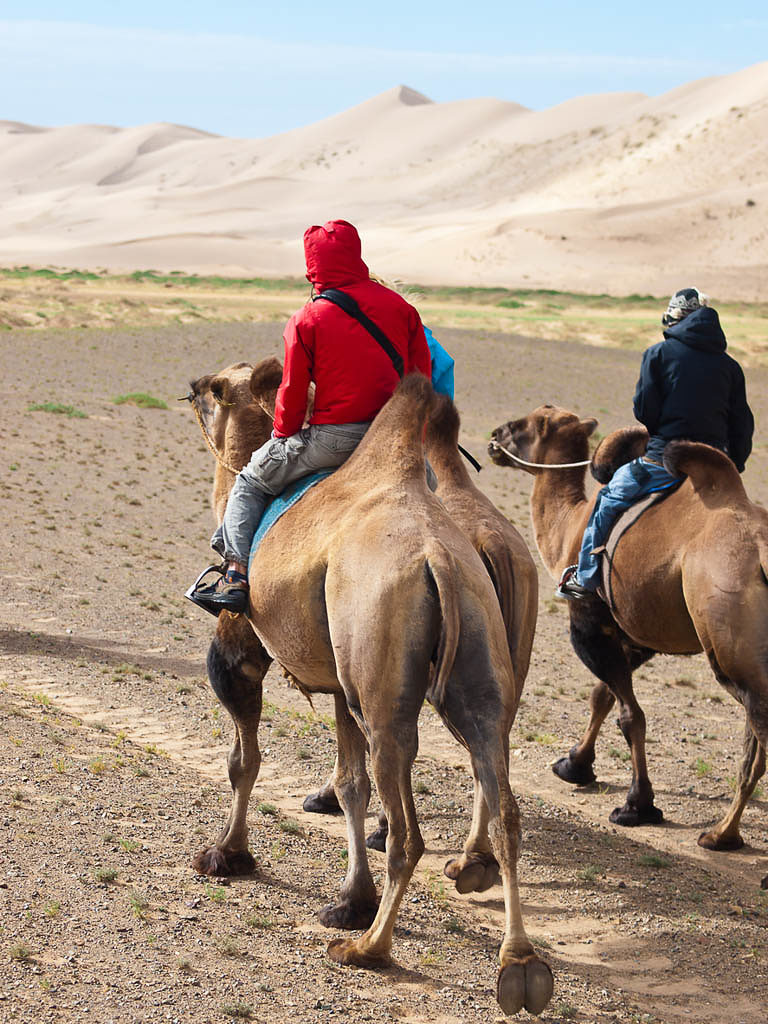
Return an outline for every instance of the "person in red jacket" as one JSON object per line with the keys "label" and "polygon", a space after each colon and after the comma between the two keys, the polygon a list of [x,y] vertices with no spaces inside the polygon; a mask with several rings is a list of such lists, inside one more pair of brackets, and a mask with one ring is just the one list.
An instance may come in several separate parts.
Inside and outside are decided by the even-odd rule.
{"label": "person in red jacket", "polygon": [[[361,242],[355,227],[342,219],[309,228],[304,235],[307,276],[313,287],[313,299],[290,318],[284,333],[285,356],[282,380],[276,397],[273,438],[256,451],[234,482],[222,523],[210,542],[229,564],[219,584],[194,593],[216,609],[242,613],[247,607],[247,565],[252,539],[268,501],[295,480],[320,469],[339,466],[351,455],[375,416],[395,390],[400,378],[390,355],[362,324],[332,300],[321,301],[324,290],[342,290],[387,338],[402,361],[403,372],[419,371],[430,378],[431,358],[418,311],[394,291],[370,279],[368,268],[361,258]],[[314,407],[309,426],[302,430],[310,381],[315,383]]]}

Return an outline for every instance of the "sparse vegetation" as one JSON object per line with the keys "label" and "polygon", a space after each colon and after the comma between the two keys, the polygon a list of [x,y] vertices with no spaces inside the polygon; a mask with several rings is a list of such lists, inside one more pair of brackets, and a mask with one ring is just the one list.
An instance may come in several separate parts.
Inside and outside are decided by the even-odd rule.
{"label": "sparse vegetation", "polygon": [[156,409],[167,410],[168,406],[166,402],[149,394],[142,392],[136,392],[117,396],[113,399],[113,403],[117,405],[130,404],[143,409]]}
{"label": "sparse vegetation", "polygon": [[45,412],[54,414],[63,415],[69,418],[78,418],[82,419],[87,418],[87,414],[71,405],[53,402],[47,402],[43,403],[30,403],[28,406],[28,412]]}

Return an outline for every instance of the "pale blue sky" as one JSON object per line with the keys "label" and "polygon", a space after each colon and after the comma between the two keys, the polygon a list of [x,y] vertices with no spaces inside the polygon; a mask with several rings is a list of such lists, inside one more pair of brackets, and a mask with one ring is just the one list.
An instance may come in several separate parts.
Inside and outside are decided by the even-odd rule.
{"label": "pale blue sky", "polygon": [[717,5],[690,1],[617,4],[480,0],[460,4],[387,0],[374,4],[341,0],[335,3],[222,0],[217,3],[135,0],[129,5],[108,5],[102,0],[30,0],[0,0],[0,118],[42,124],[93,122],[127,125],[156,121],[176,122],[227,135],[258,137],[285,130],[329,116],[398,84],[406,84],[438,101],[493,96],[539,109],[585,93],[631,90],[655,95],[695,78],[727,73],[768,58],[768,10],[764,0]]}

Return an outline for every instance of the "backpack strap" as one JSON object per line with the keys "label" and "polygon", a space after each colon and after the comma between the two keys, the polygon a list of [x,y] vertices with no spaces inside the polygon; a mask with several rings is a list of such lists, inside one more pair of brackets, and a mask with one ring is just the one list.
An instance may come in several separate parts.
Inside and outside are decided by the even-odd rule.
{"label": "backpack strap", "polygon": [[325,289],[323,292],[313,297],[314,302],[322,299],[332,302],[363,326],[387,354],[401,380],[404,375],[404,365],[403,358],[386,335],[361,309],[352,296],[338,289]]}

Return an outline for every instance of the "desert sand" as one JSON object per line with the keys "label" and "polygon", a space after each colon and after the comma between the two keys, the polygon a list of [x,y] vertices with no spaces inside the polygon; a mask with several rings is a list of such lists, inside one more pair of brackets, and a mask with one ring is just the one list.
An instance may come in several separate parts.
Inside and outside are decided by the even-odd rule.
{"label": "desert sand", "polygon": [[378,272],[418,282],[543,287],[615,294],[668,294],[681,284],[695,283],[720,299],[760,300],[768,263],[764,207],[768,204],[768,62],[731,75],[696,81],[655,98],[621,92],[577,98],[541,112],[492,98],[438,104],[402,85],[321,122],[266,139],[230,139],[175,125],[39,127],[0,121],[0,262],[11,264],[170,269],[302,276],[301,236],[306,225],[342,216],[360,225],[369,262]]}
{"label": "desert sand", "polygon": [[[22,1023],[219,1024],[230,1021],[374,1024],[494,1024],[502,1019],[494,997],[494,966],[503,920],[501,889],[460,897],[441,871],[469,825],[472,780],[465,754],[427,708],[422,715],[415,797],[428,850],[399,912],[392,969],[370,972],[338,967],[326,958],[326,944],[341,933],[321,928],[315,912],[335,896],[345,866],[344,822],[301,812],[301,798],[324,778],[335,756],[331,700],[319,696],[313,710],[273,667],[268,676],[260,738],[264,759],[251,804],[251,843],[259,871],[230,885],[196,877],[189,861],[216,834],[228,813],[227,753],[233,726],[205,680],[205,657],[214,621],[181,596],[208,556],[212,461],[184,395],[188,379],[246,357],[252,361],[281,352],[280,323],[196,323],[4,333],[2,401],[8,426],[2,506],[7,549],[0,606],[0,819],[4,844],[0,888],[0,1017]],[[649,767],[665,825],[624,830],[607,822],[630,782],[628,749],[611,715],[598,744],[597,785],[575,789],[555,778],[548,765],[568,749],[584,727],[592,678],[570,649],[567,611],[542,570],[540,613],[532,665],[512,735],[512,781],[523,813],[522,896],[527,931],[555,971],[556,993],[542,1024],[764,1024],[768,997],[768,894],[758,887],[768,868],[768,808],[764,783],[743,817],[744,850],[713,854],[696,846],[697,835],[720,816],[730,799],[741,749],[743,710],[713,679],[705,658],[656,658],[636,674],[636,692],[647,714]],[[528,509],[530,476],[486,463],[486,432],[547,399],[599,418],[603,433],[627,422],[638,353],[507,334],[444,329],[440,338],[456,357],[463,444],[486,464],[476,481],[533,545]],[[764,504],[768,495],[764,433],[744,473],[748,492]],[[759,425],[768,417],[768,369],[754,368],[746,376]],[[115,404],[115,396],[144,391],[166,401],[167,409]],[[380,882],[384,855],[374,853],[373,869]]]}

